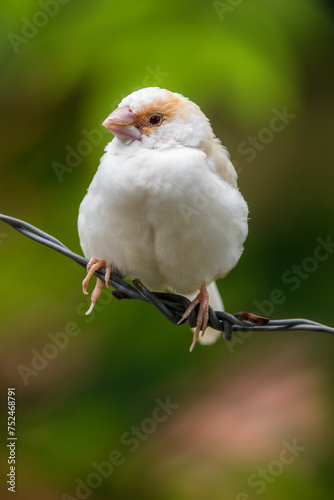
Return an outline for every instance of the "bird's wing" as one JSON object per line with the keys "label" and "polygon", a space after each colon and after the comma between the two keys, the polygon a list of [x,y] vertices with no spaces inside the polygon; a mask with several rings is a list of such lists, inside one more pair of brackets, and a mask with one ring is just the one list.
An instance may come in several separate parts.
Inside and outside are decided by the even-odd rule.
{"label": "bird's wing", "polygon": [[229,154],[227,150],[220,142],[218,138],[212,138],[207,147],[205,151],[209,163],[211,168],[224,180],[230,184],[237,189],[237,173],[231,161],[230,162]]}

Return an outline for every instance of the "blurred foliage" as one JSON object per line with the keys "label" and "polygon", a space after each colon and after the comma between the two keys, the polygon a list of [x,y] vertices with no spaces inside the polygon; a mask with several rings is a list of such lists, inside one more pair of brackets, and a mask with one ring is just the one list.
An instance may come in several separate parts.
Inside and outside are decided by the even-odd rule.
{"label": "blurred foliage", "polygon": [[[80,252],[76,226],[78,208],[110,137],[99,124],[126,94],[144,86],[160,86],[186,95],[201,106],[238,167],[240,188],[250,207],[250,231],[244,255],[236,269],[219,285],[228,311],[255,310],[259,303],[276,317],[307,317],[332,325],[334,258],[332,254],[304,277],[295,291],[281,278],[313,255],[318,239],[332,234],[334,216],[333,187],[333,22],[330,2],[302,0],[213,1],[130,2],[65,0],[3,0],[0,7],[2,42],[0,48],[1,67],[0,124],[1,150],[0,212],[26,220],[55,236],[76,252]],[[91,463],[106,460],[112,450],[120,448],[126,460],[90,496],[97,499],[126,498],[173,500],[206,498],[248,500],[258,495],[247,483],[248,476],[277,458],[284,441],[297,437],[307,450],[267,487],[266,496],[279,500],[287,497],[298,499],[331,498],[333,487],[331,467],[334,447],[330,424],[333,413],[331,401],[333,339],[318,334],[257,335],[228,348],[224,342],[188,353],[191,337],[186,327],[174,327],[146,304],[112,300],[106,291],[92,318],[83,316],[89,300],[80,293],[83,270],[65,258],[30,241],[1,224],[0,233],[1,271],[1,384],[4,403],[7,386],[17,387],[18,463],[17,499],[58,499],[65,492],[75,497],[76,478],[84,479],[94,470]],[[298,413],[303,403],[290,401],[288,383],[284,408],[289,424],[285,428],[271,400],[259,398],[260,406],[251,414],[242,390],[250,376],[259,376],[251,391],[261,390],[276,359],[281,359],[271,377],[278,382],[295,367],[312,375],[310,387],[306,376],[302,401],[311,402],[305,415]],[[131,453],[120,442],[122,434],[152,416],[157,397],[164,401],[167,396],[181,406]],[[33,356],[51,342],[49,334],[63,333],[70,321],[81,331],[25,385],[17,369],[18,365],[31,366]],[[198,430],[203,423],[221,433],[215,418],[227,412],[232,402],[244,416],[245,427],[231,427],[232,447],[225,449],[227,437],[210,440]],[[252,137],[268,139],[263,130],[269,127],[275,110],[296,115],[284,128],[254,150],[254,160],[246,151]],[[55,174],[54,161],[65,165],[68,150],[85,152],[60,178]],[[256,422],[264,422],[253,446],[246,430],[246,421]],[[285,300],[275,305],[270,298],[273,290],[280,289]],[[93,132],[101,138],[82,150],[82,143]],[[242,451],[236,452],[240,435],[245,436]],[[5,462],[8,452],[1,442],[1,455]]]}

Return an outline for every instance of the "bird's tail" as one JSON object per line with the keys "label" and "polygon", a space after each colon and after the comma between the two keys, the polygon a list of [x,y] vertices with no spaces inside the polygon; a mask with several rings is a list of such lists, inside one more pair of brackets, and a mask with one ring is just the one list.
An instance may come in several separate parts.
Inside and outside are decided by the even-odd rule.
{"label": "bird's tail", "polygon": [[[224,307],[223,302],[217,287],[216,282],[213,281],[207,288],[209,295],[209,305],[215,310],[220,311],[224,311]],[[217,341],[217,339],[221,336],[221,332],[210,327],[208,327],[205,332],[203,336],[200,333],[199,341],[201,344],[206,345],[212,344]],[[196,294],[195,293],[193,297],[187,297],[191,300],[195,299]],[[196,330],[192,328],[193,332]]]}

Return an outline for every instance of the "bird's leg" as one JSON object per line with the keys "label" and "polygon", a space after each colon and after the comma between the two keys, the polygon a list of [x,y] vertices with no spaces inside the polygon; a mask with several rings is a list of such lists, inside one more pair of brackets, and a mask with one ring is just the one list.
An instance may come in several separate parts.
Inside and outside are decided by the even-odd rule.
{"label": "bird's leg", "polygon": [[194,300],[190,303],[187,309],[178,323],[180,323],[187,318],[199,303],[199,311],[197,316],[195,334],[194,332],[193,341],[190,348],[190,352],[192,351],[195,345],[199,338],[200,329],[203,336],[208,325],[209,313],[209,295],[205,283],[203,283],[198,294]]}
{"label": "bird's leg", "polygon": [[90,279],[95,272],[102,267],[106,269],[105,276],[105,282],[99,278],[97,278],[97,282],[93,291],[91,295],[91,303],[90,307],[86,313],[86,315],[90,314],[92,311],[104,285],[104,283],[108,289],[108,284],[112,270],[112,265],[106,265],[106,261],[97,259],[93,257],[90,260],[87,265],[87,273],[86,278],[82,281],[83,293],[88,295],[87,289]]}

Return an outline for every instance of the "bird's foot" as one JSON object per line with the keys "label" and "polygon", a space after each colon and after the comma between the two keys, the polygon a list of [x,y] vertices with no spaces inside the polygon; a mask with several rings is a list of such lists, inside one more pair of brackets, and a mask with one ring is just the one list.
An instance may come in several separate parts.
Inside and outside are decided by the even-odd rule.
{"label": "bird's foot", "polygon": [[87,287],[89,283],[90,279],[96,271],[102,267],[106,269],[105,276],[105,282],[99,278],[98,278],[94,289],[91,295],[91,304],[86,314],[87,316],[91,313],[94,308],[96,302],[105,284],[108,289],[108,284],[112,270],[111,265],[107,265],[105,260],[100,260],[94,257],[90,259],[87,265],[87,274],[85,278],[82,283],[83,293],[88,295]]}
{"label": "bird's foot", "polygon": [[199,311],[197,316],[195,334],[194,332],[193,341],[190,348],[190,352],[192,351],[195,345],[199,338],[200,331],[202,331],[202,336],[203,336],[208,325],[209,313],[209,295],[205,283],[203,283],[198,294],[194,300],[190,303],[187,309],[178,323],[178,324],[184,321],[196,307],[199,303]]}

